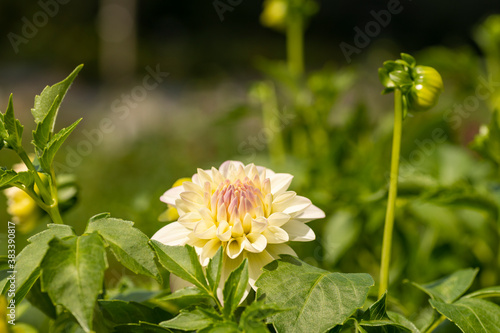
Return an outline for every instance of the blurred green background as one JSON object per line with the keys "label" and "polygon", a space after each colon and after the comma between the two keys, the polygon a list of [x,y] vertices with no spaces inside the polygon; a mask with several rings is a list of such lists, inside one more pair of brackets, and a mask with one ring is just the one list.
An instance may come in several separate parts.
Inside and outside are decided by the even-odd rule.
{"label": "blurred green background", "polygon": [[[81,234],[89,217],[102,211],[133,222],[149,236],[165,224],[157,218],[167,207],[158,199],[178,178],[191,176],[199,168],[217,167],[226,159],[236,159],[295,175],[292,189],[310,198],[328,214],[326,220],[311,222],[318,240],[307,244],[292,244],[301,258],[315,265],[342,272],[366,272],[378,277],[392,134],[392,96],[382,96],[377,70],[385,60],[396,59],[401,51],[414,55],[418,63],[435,67],[443,77],[445,89],[438,105],[430,112],[410,115],[404,122],[400,189],[391,277],[396,294],[402,295],[402,308],[410,315],[415,308],[405,308],[405,301],[425,297],[410,287],[398,284],[405,278],[419,282],[430,281],[464,267],[481,267],[477,287],[500,283],[499,234],[500,175],[498,165],[469,148],[481,125],[489,122],[495,108],[500,107],[500,18],[500,5],[493,1],[398,1],[400,12],[390,16],[390,21],[362,47],[356,45],[357,27],[361,31],[394,1],[318,1],[318,11],[308,18],[304,38],[304,73],[291,73],[287,68],[287,40],[284,33],[261,25],[262,1],[234,1],[222,15],[212,1],[137,1],[133,0],[55,1],[4,1],[0,3],[0,28],[5,37],[0,40],[0,103],[6,107],[9,93],[13,91],[15,112],[25,127],[26,148],[34,125],[30,112],[35,94],[40,93],[45,85],[60,81],[82,62],[85,66],[66,97],[59,114],[57,127],[67,126],[79,117],[85,118],[56,157],[60,171],[75,174],[80,188],[78,204],[62,217]],[[1,151],[0,165],[9,167],[18,162],[13,153]],[[359,49],[347,60],[340,46],[344,42]],[[3,198],[0,202],[0,221],[9,220]],[[162,72],[155,87],[150,89],[154,72]],[[273,130],[271,124],[278,119],[283,129]],[[20,249],[28,235],[17,237]],[[434,140],[436,129],[443,140]],[[43,223],[31,233],[44,229]]]}

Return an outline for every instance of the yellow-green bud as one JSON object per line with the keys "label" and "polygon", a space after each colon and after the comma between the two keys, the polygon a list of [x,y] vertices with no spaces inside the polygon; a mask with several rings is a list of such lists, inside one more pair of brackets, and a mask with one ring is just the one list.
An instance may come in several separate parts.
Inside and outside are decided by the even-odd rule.
{"label": "yellow-green bud", "polygon": [[412,69],[413,84],[408,94],[408,106],[410,110],[417,111],[424,111],[428,110],[437,104],[440,95],[443,90],[443,82],[441,76],[434,68],[426,66],[417,66]]}
{"label": "yellow-green bud", "polygon": [[286,18],[288,7],[288,3],[284,0],[265,0],[263,4],[264,9],[260,17],[261,25],[278,30],[284,30],[285,26]]}

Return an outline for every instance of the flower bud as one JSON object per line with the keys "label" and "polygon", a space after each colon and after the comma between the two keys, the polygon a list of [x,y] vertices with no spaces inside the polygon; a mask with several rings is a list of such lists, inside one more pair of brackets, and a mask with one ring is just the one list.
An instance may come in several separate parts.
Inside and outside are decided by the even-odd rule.
{"label": "flower bud", "polygon": [[424,111],[428,110],[437,104],[440,94],[443,90],[443,82],[441,76],[434,68],[426,66],[417,66],[411,69],[413,80],[413,84],[408,94],[408,105],[410,110],[417,111]]}
{"label": "flower bud", "polygon": [[285,26],[287,12],[288,8],[288,3],[284,0],[266,0],[263,4],[264,9],[260,17],[261,24],[267,27],[279,30],[284,30]]}

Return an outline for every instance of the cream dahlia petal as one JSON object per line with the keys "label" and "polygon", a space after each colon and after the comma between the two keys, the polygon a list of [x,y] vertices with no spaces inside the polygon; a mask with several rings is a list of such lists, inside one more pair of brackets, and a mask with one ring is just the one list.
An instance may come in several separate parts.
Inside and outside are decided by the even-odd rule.
{"label": "cream dahlia petal", "polygon": [[297,220],[306,223],[313,220],[325,218],[325,213],[319,208],[312,204],[306,208],[302,213],[294,217],[294,220]]}
{"label": "cream dahlia petal", "polygon": [[285,192],[291,184],[293,177],[292,175],[284,173],[273,174],[270,178],[271,186],[272,190],[271,191],[273,195],[278,195]]}
{"label": "cream dahlia petal", "polygon": [[270,244],[266,247],[266,251],[275,259],[279,259],[280,258],[279,254],[286,254],[294,256],[298,256],[292,248],[289,245],[281,243],[283,244]]}
{"label": "cream dahlia petal", "polygon": [[255,282],[262,273],[262,268],[269,263],[275,259],[266,251],[258,253],[248,253],[247,256],[248,260],[249,278],[249,283],[255,291],[256,289]]}
{"label": "cream dahlia petal", "polygon": [[230,175],[234,173],[238,170],[238,167],[244,167],[244,165],[242,162],[236,161],[227,161],[223,163],[222,163],[219,169],[220,172],[224,177],[229,178]]}
{"label": "cream dahlia petal", "polygon": [[[204,170],[200,168],[198,168],[197,171],[196,183],[200,186],[204,188],[206,183],[212,184],[213,182],[211,175],[211,170]],[[193,180],[194,182],[195,178],[193,175]]]}
{"label": "cream dahlia petal", "polygon": [[203,205],[204,201],[202,196],[195,192],[187,191],[180,193],[180,195],[181,199],[191,205]]}
{"label": "cream dahlia petal", "polygon": [[241,220],[236,220],[233,225],[232,230],[232,237],[239,237],[243,236],[244,232],[244,230],[241,222],[239,221]]}
{"label": "cream dahlia petal", "polygon": [[217,237],[218,237],[220,241],[225,242],[229,241],[231,237],[231,229],[232,229],[227,222],[228,221],[220,221],[217,230]]}
{"label": "cream dahlia petal", "polygon": [[179,216],[188,212],[192,211],[193,209],[188,203],[183,200],[179,198],[180,199],[175,200],[175,206],[178,212]]}
{"label": "cream dahlia petal", "polygon": [[302,196],[295,196],[293,199],[288,202],[288,207],[283,210],[283,213],[289,214],[292,218],[293,217],[300,214],[308,207],[312,204],[310,200],[309,199]]}
{"label": "cream dahlia petal", "polygon": [[278,212],[271,214],[267,219],[268,223],[273,226],[280,227],[286,223],[290,220],[290,216],[287,214],[279,212]]}
{"label": "cream dahlia petal", "polygon": [[265,218],[261,217],[254,219],[251,222],[251,232],[254,233],[260,233],[266,229],[269,223],[268,222]]}
{"label": "cream dahlia petal", "polygon": [[194,211],[196,212],[189,212],[180,216],[177,222],[183,226],[184,227],[192,230],[197,224],[197,223],[201,221],[202,217],[199,212]]}
{"label": "cream dahlia petal", "polygon": [[180,195],[184,190],[184,189],[183,185],[182,185],[170,189],[163,194],[160,198],[161,201],[171,205],[175,206],[176,200],[180,199]]}
{"label": "cream dahlia petal", "polygon": [[219,207],[217,207],[217,220],[220,221],[227,220],[227,212],[225,203],[221,203]]}
{"label": "cream dahlia petal", "polygon": [[213,223],[213,222],[202,220],[197,224],[193,230],[193,234],[197,237],[201,239],[211,239],[216,237],[217,233],[217,228]]}
{"label": "cream dahlia petal", "polygon": [[274,244],[287,242],[289,240],[289,236],[287,232],[283,229],[279,227],[273,226],[269,226],[262,234],[267,238],[267,242],[270,244]]}
{"label": "cream dahlia petal", "polygon": [[290,238],[291,241],[311,241],[315,239],[315,235],[313,230],[307,225],[298,221],[292,220],[287,223],[281,227],[287,234]]}
{"label": "cream dahlia petal", "polygon": [[185,181],[182,185],[186,191],[194,192],[201,196],[205,195],[204,194],[204,190],[201,186],[190,181]]}
{"label": "cream dahlia petal", "polygon": [[166,245],[174,246],[181,245],[185,245],[189,240],[188,236],[191,232],[191,230],[186,228],[177,222],[173,222],[165,226],[159,230],[153,235],[151,239],[156,240]]}
{"label": "cream dahlia petal", "polygon": [[211,170],[212,174],[212,178],[215,185],[217,185],[221,183],[225,180],[224,176],[219,172],[220,171],[215,168],[213,166]]}
{"label": "cream dahlia petal", "polygon": [[246,237],[248,241],[248,246],[244,246],[246,250],[252,252],[261,252],[266,248],[268,241],[267,243],[267,238],[263,235],[259,233],[251,233],[246,236]]}
{"label": "cream dahlia petal", "polygon": [[220,240],[216,238],[214,238],[207,242],[202,249],[200,256],[200,261],[202,265],[203,266],[207,266],[209,262],[209,259],[213,257],[219,248],[220,248],[221,244]]}
{"label": "cream dahlia petal", "polygon": [[253,220],[250,214],[248,213],[246,213],[242,223],[243,229],[245,234],[252,232]]}
{"label": "cream dahlia petal", "polygon": [[259,172],[256,166],[252,163],[244,167],[244,170],[247,177],[251,180],[253,180],[255,176],[258,176],[259,174]]}
{"label": "cream dahlia petal", "polygon": [[272,170],[261,166],[257,166],[257,168],[262,179],[263,178],[268,178],[275,174],[276,173]]}
{"label": "cream dahlia petal", "polygon": [[244,248],[245,244],[246,238],[242,237],[237,237],[239,238],[232,238],[227,244],[227,253],[229,257],[229,258],[234,259],[240,255]]}

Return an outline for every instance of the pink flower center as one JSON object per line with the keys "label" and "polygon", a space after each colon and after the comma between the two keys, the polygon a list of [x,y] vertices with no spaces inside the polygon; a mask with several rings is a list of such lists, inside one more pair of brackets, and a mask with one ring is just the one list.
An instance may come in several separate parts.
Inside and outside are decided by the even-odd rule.
{"label": "pink flower center", "polygon": [[[211,208],[212,212],[218,212],[218,217],[222,213],[221,210],[225,210],[225,214],[228,222],[232,222],[236,219],[244,220],[243,219],[247,212],[254,218],[264,215],[265,207],[265,197],[260,188],[253,183],[247,176],[242,180],[239,179],[232,183],[227,179],[221,183],[212,195],[210,199]],[[266,181],[269,182],[267,178]]]}

